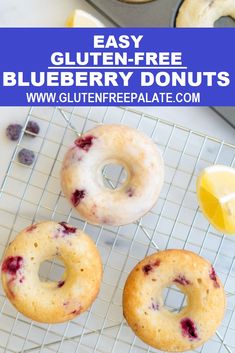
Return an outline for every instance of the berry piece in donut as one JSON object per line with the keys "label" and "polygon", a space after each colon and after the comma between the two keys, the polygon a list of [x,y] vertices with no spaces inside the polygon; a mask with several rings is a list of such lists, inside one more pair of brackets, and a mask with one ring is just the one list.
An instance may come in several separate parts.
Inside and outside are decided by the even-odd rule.
{"label": "berry piece in donut", "polygon": [[[18,273],[20,273],[20,271],[23,265],[23,257],[19,256],[8,256],[4,261],[2,265],[2,272],[5,273],[9,276],[6,283],[7,283],[7,292],[9,297],[14,298],[15,298],[15,294],[12,287],[13,286],[15,281],[18,277]],[[23,283],[24,279],[24,276],[20,276],[19,281],[21,283]]]}
{"label": "berry piece in donut", "polygon": [[37,228],[38,227],[34,224],[30,226],[26,229],[26,232],[31,232]]}
{"label": "berry piece in donut", "polygon": [[76,233],[77,229],[76,227],[72,227],[70,226],[65,222],[61,222],[59,223],[63,228],[63,233],[66,234],[72,234]]}
{"label": "berry piece in donut", "polygon": [[[75,235],[77,231],[77,228],[72,226],[71,226],[65,222],[59,222],[58,225],[59,225],[53,234],[53,238],[64,238],[71,235]],[[56,254],[58,257],[57,253]]]}
{"label": "berry piece in donut", "polygon": [[66,281],[59,281],[57,285],[58,288],[60,288],[64,286],[65,282]]}
{"label": "berry piece in donut", "polygon": [[69,314],[75,315],[76,316],[80,314],[82,310],[82,307],[79,308],[74,310]]}
{"label": "berry piece in donut", "polygon": [[23,257],[19,256],[9,256],[11,257],[6,258],[2,265],[2,271],[11,275],[15,276],[17,273],[21,268],[23,264]]}
{"label": "berry piece in donut", "polygon": [[127,197],[133,197],[134,195],[134,189],[131,187],[130,187],[126,190],[126,194],[129,196]]}
{"label": "berry piece in donut", "polygon": [[189,318],[185,318],[180,321],[183,336],[188,338],[190,340],[198,339],[198,335],[196,327],[194,322]]}
{"label": "berry piece in donut", "polygon": [[78,206],[82,199],[84,199],[84,198],[86,194],[85,190],[80,190],[76,189],[73,193],[71,197],[71,201],[74,206],[74,207]]}
{"label": "berry piece in donut", "polygon": [[149,309],[153,310],[154,311],[158,311],[159,309],[159,303],[155,300],[153,299],[155,298],[151,298],[151,303],[149,307]]}
{"label": "berry piece in donut", "polygon": [[215,270],[212,266],[209,274],[210,279],[214,282],[214,287],[216,288],[220,288],[220,284],[219,284]]}
{"label": "berry piece in donut", "polygon": [[96,137],[91,135],[90,135],[83,137],[79,137],[79,138],[74,141],[76,142],[74,142],[76,146],[85,151],[88,152],[90,148],[91,148],[93,144],[93,140],[97,138]]}
{"label": "berry piece in donut", "polygon": [[150,272],[154,271],[155,268],[160,266],[160,260],[155,260],[157,261],[150,262],[150,263],[143,266],[142,269],[145,275],[149,275]]}
{"label": "berry piece in donut", "polygon": [[184,275],[180,275],[174,279],[173,282],[176,283],[177,283],[184,286],[187,285],[188,285],[192,283],[187,279],[186,278]]}

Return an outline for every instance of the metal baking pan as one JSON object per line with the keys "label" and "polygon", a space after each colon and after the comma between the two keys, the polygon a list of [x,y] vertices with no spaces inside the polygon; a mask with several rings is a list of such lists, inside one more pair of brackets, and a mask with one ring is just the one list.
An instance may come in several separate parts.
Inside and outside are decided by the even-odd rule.
{"label": "metal baking pan", "polygon": [[212,107],[213,110],[218,114],[225,120],[233,127],[235,128],[235,107]]}
{"label": "metal baking pan", "polygon": [[[149,2],[141,3],[128,3],[123,1],[115,0],[85,0],[90,4],[110,21],[117,26],[122,27],[174,27],[177,14],[179,8],[183,0],[154,0]],[[235,27],[235,21],[229,17],[224,17],[215,23],[215,27]]]}
{"label": "metal baking pan", "polygon": [[129,3],[123,2],[116,0],[86,0],[88,2],[117,26],[124,27],[142,27],[140,26],[149,27],[173,27],[176,15],[180,4],[182,0],[158,0],[145,3]]}

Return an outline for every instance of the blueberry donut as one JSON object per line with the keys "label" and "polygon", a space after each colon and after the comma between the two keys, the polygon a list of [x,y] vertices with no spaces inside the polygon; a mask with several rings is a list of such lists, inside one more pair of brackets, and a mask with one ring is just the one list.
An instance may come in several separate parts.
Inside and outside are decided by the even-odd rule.
{"label": "blueberry donut", "polygon": [[[138,337],[148,344],[160,350],[166,351],[177,352],[192,350],[206,342],[215,332],[223,317],[226,305],[226,298],[223,286],[215,271],[209,262],[196,254],[192,252],[183,250],[167,250],[159,252],[147,257],[139,263],[136,266],[129,275],[125,285],[123,296],[123,303],[124,315],[128,323]],[[164,288],[171,286],[176,285],[187,297],[187,305],[178,312],[170,312],[164,306],[162,295]]]}
{"label": "blueberry donut", "polygon": [[[102,274],[102,268],[100,256],[94,243],[86,234],[64,222],[58,223],[49,221],[32,225],[19,233],[15,240],[11,243],[6,251],[1,267],[2,281],[3,287],[7,296],[11,302],[21,313],[35,321],[46,323],[57,323],[66,321],[71,319],[88,309],[96,297],[98,293],[100,286]],[[61,259],[65,266],[65,271],[62,279],[57,282],[44,282],[40,280],[38,275],[40,264],[45,261],[57,256]]]}
{"label": "blueberry donut", "polygon": [[235,0],[185,0],[181,6],[178,13],[176,20],[176,27],[214,27],[214,23],[220,18],[224,16],[229,16],[235,19]]}
{"label": "blueberry donut", "polygon": [[[66,154],[64,159],[61,173],[62,189],[67,198],[85,220],[93,224],[98,224],[102,225],[106,224],[116,226],[130,223],[138,219],[150,210],[156,202],[163,184],[164,169],[161,154],[156,146],[150,138],[134,129],[123,125],[101,125],[84,134],[76,140]],[[110,163],[122,165],[126,170],[127,174],[127,178],[120,188],[112,190],[104,186],[102,171],[104,167]]]}

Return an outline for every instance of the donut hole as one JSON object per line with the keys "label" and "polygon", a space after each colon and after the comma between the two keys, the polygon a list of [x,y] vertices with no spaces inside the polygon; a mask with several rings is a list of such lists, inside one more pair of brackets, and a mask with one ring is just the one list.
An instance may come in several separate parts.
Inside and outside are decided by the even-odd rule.
{"label": "donut hole", "polygon": [[221,28],[231,27],[235,27],[235,19],[234,19],[230,16],[225,16],[221,17],[217,20],[215,21],[214,26],[214,27]]}
{"label": "donut hole", "polygon": [[127,179],[128,174],[124,166],[120,163],[109,163],[104,166],[102,170],[103,182],[105,187],[113,190],[117,190],[121,188],[126,181]]}
{"label": "donut hole", "polygon": [[187,297],[177,286],[173,285],[172,286],[166,287],[163,291],[163,297],[164,307],[169,311],[173,313],[179,313],[186,305],[187,307]]}
{"label": "donut hole", "polygon": [[63,262],[60,258],[55,257],[51,259],[43,262],[40,264],[39,273],[38,273],[40,281],[45,282],[60,282],[63,277],[65,270],[65,266]]}

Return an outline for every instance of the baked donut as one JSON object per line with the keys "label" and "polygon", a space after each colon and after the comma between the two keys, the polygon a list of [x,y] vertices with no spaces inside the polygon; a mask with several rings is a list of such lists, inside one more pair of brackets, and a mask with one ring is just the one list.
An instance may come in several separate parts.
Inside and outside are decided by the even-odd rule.
{"label": "baked donut", "polygon": [[[100,125],[86,133],[77,139],[65,155],[62,167],[61,176],[61,183],[63,192],[67,198],[85,220],[93,224],[106,224],[116,226],[130,223],[138,219],[150,210],[156,202],[163,184],[164,169],[161,154],[151,139],[142,133],[134,129],[124,125]],[[104,167],[110,163],[122,165],[126,170],[127,174],[127,178],[120,188],[112,190],[104,186],[102,171]]]}
{"label": "baked donut", "polygon": [[135,3],[133,4],[145,3],[155,1],[153,0],[119,0],[119,1],[127,3]]}
{"label": "baked donut", "polygon": [[[71,319],[88,309],[96,297],[98,293],[100,286],[102,274],[102,268],[100,256],[96,247],[92,240],[83,232],[63,222],[58,223],[49,221],[32,225],[19,233],[13,242],[11,243],[6,251],[1,268],[2,278],[2,284],[7,296],[11,302],[21,313],[35,321],[46,323],[57,323],[66,321]],[[62,279],[58,282],[44,282],[39,279],[38,273],[41,262],[57,257],[61,259],[65,266],[65,271]]]}
{"label": "baked donut", "polygon": [[[148,344],[156,348],[164,351],[179,352],[188,350],[192,350],[201,345],[211,337],[220,323],[224,314],[226,303],[225,293],[221,282],[210,263],[206,260],[192,252],[183,250],[166,250],[154,254],[139,262],[129,275],[125,285],[123,296],[123,305],[124,315],[128,323],[138,337]],[[172,285],[176,285],[187,297],[187,306],[177,313],[168,311],[164,306],[162,295],[163,289]]]}
{"label": "baked donut", "polygon": [[235,19],[235,0],[184,0],[178,12],[176,20],[176,27],[214,27],[214,23],[220,18],[224,16],[229,16]]}

